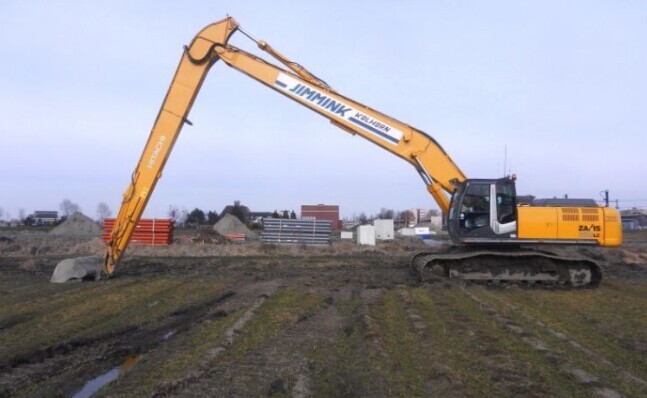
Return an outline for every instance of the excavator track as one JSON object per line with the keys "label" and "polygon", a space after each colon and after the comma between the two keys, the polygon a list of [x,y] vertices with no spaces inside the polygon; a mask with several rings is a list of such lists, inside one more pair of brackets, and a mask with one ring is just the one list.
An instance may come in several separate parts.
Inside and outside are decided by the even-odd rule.
{"label": "excavator track", "polygon": [[602,272],[600,267],[596,262],[589,259],[565,257],[547,253],[529,250],[515,251],[491,251],[483,250],[449,253],[420,252],[413,256],[411,263],[412,270],[422,282],[438,280],[443,278],[458,279],[487,284],[508,283],[532,286],[559,286],[577,288],[596,288],[602,280]]}

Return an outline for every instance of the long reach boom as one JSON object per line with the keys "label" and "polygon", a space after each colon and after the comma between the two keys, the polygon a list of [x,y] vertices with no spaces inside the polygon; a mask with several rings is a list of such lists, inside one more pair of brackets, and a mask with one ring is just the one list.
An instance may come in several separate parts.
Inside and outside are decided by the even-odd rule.
{"label": "long reach boom", "polygon": [[229,37],[240,27],[232,17],[228,18],[203,28],[185,49],[176,72],[160,110],[140,159],[131,177],[131,182],[124,193],[121,207],[115,222],[105,259],[104,271],[108,274],[112,274],[128,245],[136,225],[140,219],[184,123],[189,123],[187,117],[209,69],[219,60],[291,99],[329,119],[334,125],[352,134],[356,134],[389,151],[412,164],[422,178],[428,190],[443,212],[448,212],[450,205],[447,194],[453,193],[457,183],[461,183],[467,178],[439,144],[431,137],[417,129],[338,93],[321,80],[298,64],[289,60],[264,42],[254,40],[260,48],[283,64],[287,69],[272,64],[254,55],[228,44]]}

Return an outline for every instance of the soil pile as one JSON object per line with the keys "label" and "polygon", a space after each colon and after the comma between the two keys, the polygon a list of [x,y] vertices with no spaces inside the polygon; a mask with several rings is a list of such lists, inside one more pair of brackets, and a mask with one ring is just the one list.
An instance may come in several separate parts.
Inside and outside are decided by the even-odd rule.
{"label": "soil pile", "polygon": [[72,215],[64,222],[49,232],[49,234],[53,235],[75,237],[86,237],[89,239],[102,236],[102,229],[98,224],[88,217],[79,212]]}
{"label": "soil pile", "polygon": [[244,234],[248,238],[256,236],[251,230],[236,217],[230,214],[226,214],[212,227],[215,231],[222,235],[231,234]]}

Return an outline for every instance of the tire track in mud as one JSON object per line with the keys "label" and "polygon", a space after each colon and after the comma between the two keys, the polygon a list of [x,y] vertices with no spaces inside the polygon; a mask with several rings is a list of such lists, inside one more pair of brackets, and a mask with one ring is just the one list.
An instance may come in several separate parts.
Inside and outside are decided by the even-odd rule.
{"label": "tire track in mud", "polygon": [[[209,319],[219,318],[228,315],[217,307],[236,295],[230,289],[212,299],[180,308],[170,313],[165,319],[149,324],[124,328],[91,338],[76,339],[53,346],[11,359],[0,368],[0,396],[9,396],[32,384],[55,379],[62,376],[67,380],[79,382],[90,378],[87,370],[96,369],[108,370],[127,357],[138,356],[153,350],[169,338],[168,332],[175,336],[184,332],[196,324]],[[47,396],[46,385],[37,393],[41,396]],[[72,391],[79,386],[71,385],[66,388]]]}
{"label": "tire track in mud", "polygon": [[177,395],[180,390],[206,377],[209,372],[209,364],[233,345],[235,336],[254,316],[257,311],[261,306],[270,296],[263,294],[256,299],[251,305],[236,321],[231,327],[225,330],[225,336],[224,344],[218,344],[205,352],[197,361],[197,365],[203,371],[193,372],[181,378],[162,385],[150,396],[154,398],[165,397],[171,395]]}
{"label": "tire track in mud", "polygon": [[637,376],[627,369],[617,365],[601,355],[587,348],[575,340],[567,334],[563,332],[557,331],[535,317],[525,312],[519,307],[498,296],[489,294],[488,297],[491,297],[520,315],[528,321],[533,323],[546,331],[557,339],[565,341],[575,349],[581,352],[594,360],[603,364],[614,371],[622,375],[628,379],[641,385],[647,388],[647,380],[644,379]]}
{"label": "tire track in mud", "polygon": [[[562,373],[569,375],[579,382],[582,386],[590,390],[592,394],[602,397],[609,398],[621,397],[624,396],[610,386],[606,386],[600,381],[601,377],[579,367],[572,361],[561,355],[544,340],[527,332],[526,330],[502,314],[493,307],[478,297],[467,289],[463,289],[466,296],[479,305],[482,311],[488,314],[498,323],[511,332],[516,335],[525,343],[537,351],[541,353],[552,363],[556,364]],[[592,354],[592,358],[597,360],[601,359],[614,366],[604,358],[583,347],[573,340],[568,338],[565,334],[552,330],[546,325],[535,319],[526,318],[559,339],[575,343],[575,345],[571,344],[574,348],[579,350],[587,355]],[[516,312],[525,317],[517,308],[509,307]]]}
{"label": "tire track in mud", "polygon": [[[46,382],[56,380],[69,386],[63,389],[73,391],[84,381],[88,380],[121,362],[124,357],[145,354],[155,350],[162,342],[164,336],[170,332],[173,339],[191,327],[207,319],[206,313],[210,311],[217,317],[222,316],[239,306],[242,296],[249,296],[251,289],[256,292],[266,290],[262,285],[274,286],[268,290],[274,290],[278,285],[289,286],[300,284],[315,289],[329,290],[333,288],[354,285],[359,281],[367,281],[375,285],[388,285],[407,277],[403,270],[394,267],[390,259],[388,264],[379,263],[375,268],[363,266],[346,267],[343,263],[348,259],[334,259],[333,266],[311,267],[300,265],[296,269],[283,265],[261,266],[259,270],[241,268],[237,261],[222,268],[210,269],[204,264],[196,264],[192,259],[183,261],[190,269],[195,268],[201,273],[227,275],[237,282],[228,288],[236,292],[235,296],[230,292],[226,294],[226,299],[218,298],[212,302],[203,302],[194,307],[181,308],[170,315],[174,322],[163,319],[140,326],[126,328],[95,336],[71,340],[15,358],[0,368],[0,396],[23,390],[27,386],[41,383],[46,390]],[[307,391],[307,371],[303,370],[295,385],[296,391]],[[135,273],[136,277],[153,270],[143,270]],[[306,330],[302,335],[317,334]],[[170,259],[166,264],[175,263],[175,259]],[[124,272],[123,278],[133,277]],[[180,267],[175,273],[182,271],[186,267]],[[209,307],[218,305],[219,311]]]}
{"label": "tire track in mud", "polygon": [[216,345],[211,354],[199,364],[198,369],[165,389],[156,392],[152,397],[181,396],[258,396],[278,394],[289,394],[296,397],[308,397],[312,393],[309,372],[309,361],[306,354],[310,343],[315,339],[330,337],[330,331],[338,328],[339,320],[332,303],[333,299],[325,299],[315,312],[301,317],[284,330],[240,357],[225,357],[223,361],[213,363],[219,356],[223,356],[236,345],[239,333],[254,317],[263,303],[272,296],[266,296],[262,301],[258,301],[243,314],[230,329],[225,332],[224,344]]}
{"label": "tire track in mud", "polygon": [[427,354],[427,358],[434,373],[429,375],[429,379],[425,382],[425,387],[431,395],[442,396],[457,396],[465,394],[462,386],[450,383],[448,375],[450,371],[448,366],[440,361],[434,348],[435,344],[442,344],[442,342],[437,340],[432,334],[420,313],[415,309],[414,302],[408,291],[402,289],[399,293],[400,300],[405,304],[407,317],[411,326],[420,337],[420,350]]}

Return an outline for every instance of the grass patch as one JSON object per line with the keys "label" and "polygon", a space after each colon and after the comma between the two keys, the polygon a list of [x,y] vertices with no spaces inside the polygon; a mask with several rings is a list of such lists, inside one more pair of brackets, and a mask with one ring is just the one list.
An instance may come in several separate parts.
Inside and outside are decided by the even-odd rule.
{"label": "grass patch", "polygon": [[208,367],[217,360],[209,350],[225,343],[225,331],[233,325],[244,310],[238,310],[225,317],[206,321],[189,330],[185,333],[172,339],[157,350],[143,356],[140,360],[125,377],[120,378],[105,389],[98,392],[97,397],[108,396],[132,397],[151,396],[162,388],[171,386],[192,370],[196,370],[199,366],[203,368]]}
{"label": "grass patch", "polygon": [[[232,345],[228,348],[226,333],[245,312],[244,307],[223,318],[205,322],[191,329],[184,334],[173,338],[169,343],[142,358],[141,362],[125,377],[109,387],[110,395],[132,397],[147,396],[165,389],[185,377],[196,376],[220,367],[226,367],[228,363],[243,356],[250,351],[259,348],[301,319],[312,315],[321,307],[322,299],[319,295],[288,287],[267,299],[257,310],[253,317],[235,337]],[[218,355],[213,349],[224,347],[228,349]]]}
{"label": "grass patch", "polygon": [[[155,321],[183,307],[200,302],[221,293],[225,283],[224,278],[173,278],[165,276],[132,281],[83,284],[80,288],[60,291],[45,297],[37,297],[14,308],[2,318],[26,316],[22,321],[0,331],[0,339],[3,343],[0,347],[0,363],[21,355],[78,339],[90,339]],[[35,290],[34,297],[39,293]]]}
{"label": "grass patch", "polygon": [[433,345],[430,354],[439,363],[444,365],[445,375],[454,387],[453,392],[460,391],[457,395],[472,396],[508,396],[533,395],[583,397],[588,396],[589,392],[573,380],[563,374],[540,353],[531,348],[516,335],[511,333],[477,305],[461,289],[451,289],[430,291],[424,288],[417,288],[411,290],[414,306],[430,329]]}
{"label": "grass patch", "polygon": [[410,320],[407,315],[406,308],[400,296],[404,291],[398,289],[387,291],[381,296],[376,307],[372,309],[371,314],[375,319],[382,348],[388,353],[387,361],[383,359],[377,367],[388,383],[386,392],[393,395],[402,397],[419,396],[429,395],[425,388],[428,381],[436,375],[428,359],[421,349],[422,345],[421,336],[413,328]]}
{"label": "grass patch", "polygon": [[254,316],[245,326],[235,338],[233,346],[227,352],[227,356],[239,357],[264,344],[268,340],[278,335],[300,319],[307,318],[313,315],[322,306],[323,298],[315,293],[306,292],[297,288],[286,288],[268,298],[258,310]]}
{"label": "grass patch", "polygon": [[[500,292],[503,298],[520,306],[523,311],[545,323],[550,327],[568,334],[575,340],[589,349],[600,354],[612,362],[618,364],[643,378],[647,378],[647,364],[645,346],[647,346],[647,317],[644,312],[647,307],[646,284],[639,286],[619,281],[611,281],[594,290],[572,291],[538,291],[534,292],[514,291]],[[642,352],[637,348],[643,346]]]}
{"label": "grass patch", "polygon": [[383,384],[380,376],[376,371],[375,366],[377,362],[373,360],[365,339],[366,331],[366,325],[363,320],[362,303],[355,291],[354,296],[348,300],[336,302],[335,306],[344,318],[344,324],[332,344],[328,341],[317,341],[308,354],[312,362],[312,392],[314,397],[343,397],[376,396],[380,395],[379,385]]}
{"label": "grass patch", "polygon": [[[614,304],[621,304],[613,298],[622,294],[622,290],[611,289],[607,287],[592,291],[534,292],[526,297],[522,293],[530,293],[525,291],[513,292],[480,292],[479,296],[498,311],[521,325],[526,330],[545,341],[561,356],[580,367],[600,377],[603,383],[629,396],[647,396],[647,387],[630,380],[611,368],[575,348],[566,340],[557,338],[543,328],[539,327],[532,321],[516,315],[516,310],[512,310],[494,297],[500,294],[505,301],[513,300],[519,311],[541,321],[553,330],[566,333],[568,337],[620,367],[624,368],[644,380],[647,375],[645,357],[628,349],[620,339],[612,337],[617,326],[615,318],[634,311],[635,302],[628,300],[614,311]],[[636,331],[626,330],[627,333],[642,335],[644,331]],[[605,302],[610,304],[604,308],[597,308]],[[557,303],[561,297],[561,306]]]}

